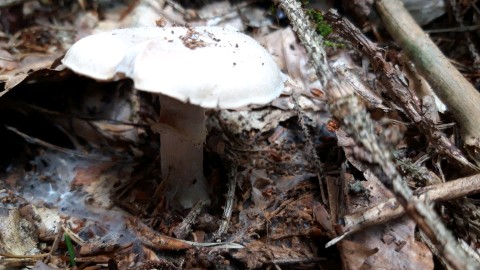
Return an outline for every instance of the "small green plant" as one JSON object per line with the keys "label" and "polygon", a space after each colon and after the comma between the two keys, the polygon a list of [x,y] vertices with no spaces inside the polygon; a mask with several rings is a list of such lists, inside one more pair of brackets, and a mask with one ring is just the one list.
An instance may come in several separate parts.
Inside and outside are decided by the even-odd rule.
{"label": "small green plant", "polygon": [[320,11],[313,9],[306,9],[305,11],[307,15],[312,21],[315,25],[315,29],[317,33],[319,33],[322,37],[327,38],[329,34],[333,31],[331,26],[327,23],[325,22],[323,17]]}
{"label": "small green plant", "polygon": [[332,40],[327,39],[327,38],[333,31],[332,27],[326,22],[325,21],[320,11],[313,9],[305,9],[305,11],[307,15],[315,26],[315,29],[317,33],[321,35],[324,39],[324,44],[325,46],[334,47],[344,47],[344,44],[332,41]]}
{"label": "small green plant", "polygon": [[69,256],[70,264],[73,267],[75,267],[75,253],[73,245],[71,240],[69,236],[65,232],[64,236],[65,244],[66,244]]}

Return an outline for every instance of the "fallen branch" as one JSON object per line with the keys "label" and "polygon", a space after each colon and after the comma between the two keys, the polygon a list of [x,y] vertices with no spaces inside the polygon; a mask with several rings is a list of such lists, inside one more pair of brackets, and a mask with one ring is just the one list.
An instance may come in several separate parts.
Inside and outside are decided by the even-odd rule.
{"label": "fallen branch", "polygon": [[[382,224],[399,217],[405,214],[405,210],[394,197],[384,202],[367,208],[352,214],[346,215],[342,218],[344,226],[342,228],[343,234],[330,241],[326,244],[327,247],[331,246],[348,236],[372,226]],[[475,194],[480,192],[480,174],[472,176],[458,179],[435,185],[433,185],[417,189],[414,193],[415,199],[417,201],[432,202],[443,201],[447,201],[470,195]]]}
{"label": "fallen branch", "polygon": [[480,118],[477,116],[480,115],[480,94],[450,62],[427,35],[422,30],[404,7],[401,1],[397,0],[376,0],[375,4],[377,11],[381,17],[384,25],[390,34],[415,64],[417,68],[432,86],[434,91],[447,106],[458,124],[461,128],[463,139],[472,158],[480,165]]}
{"label": "fallen branch", "polygon": [[409,89],[400,71],[384,59],[384,50],[372,42],[356,27],[348,21],[331,12],[324,14],[326,21],[333,26],[335,32],[355,46],[364,56],[368,57],[376,73],[379,80],[385,87],[387,96],[392,100],[401,108],[406,115],[426,137],[432,146],[439,152],[453,158],[463,165],[478,171],[478,167],[469,162],[459,149],[447,138],[445,134],[438,129],[436,123],[431,119],[422,111],[419,100]]}

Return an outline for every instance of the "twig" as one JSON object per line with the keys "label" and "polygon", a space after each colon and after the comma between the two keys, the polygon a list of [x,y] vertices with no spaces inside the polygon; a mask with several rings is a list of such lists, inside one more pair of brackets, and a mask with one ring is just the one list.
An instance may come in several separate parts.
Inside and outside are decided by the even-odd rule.
{"label": "twig", "polygon": [[436,247],[428,237],[421,231],[419,231],[419,236],[421,241],[427,245],[427,246],[436,257],[440,259],[439,260],[444,269],[449,270],[452,268],[448,266],[448,265],[444,258],[441,255],[440,257],[440,253]]}
{"label": "twig", "polygon": [[[340,83],[336,77],[328,64],[327,56],[324,48],[323,47],[323,38],[316,33],[314,28],[310,24],[299,2],[292,0],[278,0],[274,3],[278,3],[288,16],[295,32],[302,43],[304,45],[312,65],[316,72],[322,87],[327,90],[327,84],[338,86]],[[326,92],[327,98],[331,98],[334,93]],[[345,93],[345,95],[352,94],[350,93]]]}
{"label": "twig", "polygon": [[430,34],[435,33],[440,33],[459,32],[464,32],[475,31],[480,30],[480,25],[474,25],[470,26],[464,26],[449,28],[436,29],[424,30],[425,32]]}
{"label": "twig", "polygon": [[455,269],[476,269],[480,266],[470,260],[465,251],[459,248],[458,244],[452,234],[447,229],[439,217],[430,204],[420,200],[416,200],[406,181],[399,174],[393,161],[392,150],[387,148],[386,144],[376,139],[373,122],[366,112],[364,107],[359,103],[355,96],[351,96],[340,100],[332,106],[332,114],[338,119],[342,119],[344,124],[345,130],[358,143],[371,155],[371,164],[368,164],[370,169],[388,189],[394,192],[397,200],[406,210],[406,212],[417,224],[433,242],[449,264]]}
{"label": "twig", "polygon": [[315,166],[321,197],[322,201],[325,205],[329,205],[328,204],[324,187],[325,185],[325,180],[324,167],[320,160],[317,153],[309,130],[305,123],[304,119],[304,115],[299,106],[297,97],[292,93],[292,98],[294,105],[294,109],[296,112],[298,119],[298,121],[301,127],[306,140],[307,146],[310,150],[310,154],[313,160]]}
{"label": "twig", "polygon": [[198,201],[191,209],[187,215],[179,225],[174,229],[174,233],[176,237],[181,239],[185,239],[192,230],[191,228],[194,223],[206,204],[206,203],[202,201]]}
{"label": "twig", "polygon": [[49,254],[43,261],[44,263],[48,264],[53,254],[57,251],[59,243],[60,243],[63,238],[64,234],[64,230],[62,225],[58,229],[58,231],[53,243],[50,249]]}
{"label": "twig", "polygon": [[40,145],[44,147],[64,153],[73,155],[75,156],[93,160],[102,161],[111,161],[111,159],[110,158],[106,158],[99,156],[88,154],[83,153],[78,151],[65,148],[54,145],[44,141],[37,138],[32,137],[12,127],[6,126],[7,129],[15,133],[23,138],[29,143]]}
{"label": "twig", "polygon": [[480,169],[468,161],[457,147],[448,140],[444,133],[439,130],[434,122],[423,113],[417,97],[410,91],[399,70],[394,68],[392,64],[386,61],[383,57],[383,50],[364,36],[362,32],[349,21],[331,12],[324,14],[326,19],[340,36],[355,45],[365,56],[369,57],[370,61],[377,73],[379,80],[385,87],[387,91],[386,93],[391,100],[395,101],[398,106],[400,106],[406,115],[427,138],[430,143],[437,151],[453,158],[463,165],[478,171]]}
{"label": "twig", "polygon": [[336,63],[337,61],[330,63],[332,67],[340,78],[340,79],[345,80],[352,86],[355,91],[355,93],[362,97],[363,101],[364,100],[374,107],[382,110],[386,112],[390,111],[390,108],[384,105],[381,97],[371,90],[370,86],[356,74],[352,72],[350,72],[346,66],[342,64],[342,61],[338,61],[340,63]]}
{"label": "twig", "polygon": [[449,61],[428,36],[424,33],[399,0],[377,0],[375,3],[377,10],[383,21],[386,28],[392,36],[405,52],[430,84],[435,92],[446,105],[461,128],[462,135],[470,155],[474,158],[478,165],[480,165],[480,118],[477,116],[480,115],[480,94],[466,79]]}
{"label": "twig", "polygon": [[228,180],[228,188],[225,206],[221,222],[219,227],[217,231],[214,235],[214,239],[218,239],[227,232],[231,217],[233,209],[235,196],[235,191],[237,183],[236,179],[237,173],[237,164],[234,162],[230,162],[226,161],[227,165],[228,175],[227,174]]}
{"label": "twig", "polygon": [[135,220],[132,218],[128,218],[126,224],[133,232],[136,236],[145,246],[158,250],[174,250],[176,251],[189,249],[193,247],[225,248],[234,249],[238,249],[245,247],[236,243],[230,242],[208,243],[201,243],[188,241],[174,238],[163,235],[153,230],[146,225],[137,220]]}
{"label": "twig", "polygon": [[[465,32],[464,34],[466,38],[467,47],[468,47],[470,54],[473,59],[473,66],[478,69],[480,64],[480,56],[476,48],[473,43],[471,34],[469,32]],[[458,1],[454,0],[450,0],[450,6],[452,7],[454,15],[456,22],[461,26],[459,27],[464,27],[463,21],[461,17],[460,11],[458,5]]]}
{"label": "twig", "polygon": [[87,242],[80,238],[80,237],[67,227],[63,225],[62,224],[62,228],[64,232],[65,233],[77,244],[81,246],[86,245],[87,243]]}
{"label": "twig", "polygon": [[329,79],[328,84],[328,95],[331,106],[331,111],[338,121],[342,123],[348,134],[354,138],[357,144],[361,146],[371,154],[371,162],[369,167],[373,173],[379,177],[383,184],[393,192],[402,206],[406,209],[408,214],[435,244],[450,265],[456,269],[476,269],[480,266],[468,257],[466,253],[461,249],[453,236],[446,228],[431,206],[421,201],[415,201],[411,190],[395,168],[391,149],[387,148],[386,144],[378,140],[374,133],[374,126],[362,103],[359,102],[356,96],[352,95],[353,91],[348,85],[339,81],[328,65],[322,42],[311,26],[307,17],[298,2],[293,0],[279,0],[278,2],[289,18],[294,30],[305,47],[319,78],[323,85],[327,86],[325,79]]}
{"label": "twig", "polygon": [[[347,215],[342,218],[344,225],[342,228],[343,234],[327,243],[327,246],[331,246],[346,237],[354,233],[369,227],[385,223],[401,216],[405,214],[405,210],[394,197],[385,202],[369,207],[368,208],[349,215]],[[418,189],[414,192],[415,200],[420,201],[424,201],[428,200],[432,202],[441,201],[447,201],[478,193],[480,192],[480,174],[472,176],[458,179],[447,182]]]}
{"label": "twig", "polygon": [[271,262],[275,264],[284,265],[290,265],[309,264],[316,263],[327,260],[325,259],[327,258],[316,257],[312,257],[314,258],[293,258],[277,259],[273,259]]}
{"label": "twig", "polygon": [[[0,256],[3,257],[7,258],[24,259],[36,259],[48,257],[51,254],[49,253],[38,254],[30,255],[18,255],[6,253],[1,253],[0,251]],[[0,259],[0,263],[2,262]]]}

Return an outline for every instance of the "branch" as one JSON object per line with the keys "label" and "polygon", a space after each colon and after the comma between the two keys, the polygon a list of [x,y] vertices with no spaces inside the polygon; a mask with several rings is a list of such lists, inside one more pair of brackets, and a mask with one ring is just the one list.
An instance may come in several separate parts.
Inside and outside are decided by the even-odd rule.
{"label": "branch", "polygon": [[377,72],[377,77],[381,83],[385,86],[387,94],[391,100],[395,101],[398,106],[400,106],[406,115],[427,138],[431,145],[439,152],[453,158],[463,165],[476,171],[480,170],[466,159],[462,153],[437,127],[435,122],[424,113],[423,113],[417,97],[409,90],[401,72],[383,58],[384,51],[366,37],[360,30],[347,20],[340,17],[332,12],[324,13],[325,18],[332,26],[336,32],[343,38],[347,40],[359,50],[364,56],[368,57],[373,67]]}
{"label": "branch", "polygon": [[480,164],[480,117],[480,94],[450,62],[422,29],[418,25],[399,0],[377,0],[375,4],[377,11],[381,17],[387,30],[416,66],[432,87],[434,91],[447,106],[461,129],[464,141],[479,166]]}
{"label": "branch", "polygon": [[315,33],[299,3],[294,0],[276,0],[278,4],[285,12],[289,18],[294,31],[302,42],[323,85],[327,86],[326,90],[332,114],[343,126],[347,133],[355,139],[356,143],[371,153],[371,161],[369,167],[385,186],[394,192],[397,199],[406,210],[407,214],[411,217],[432,241],[451,266],[456,269],[475,269],[480,267],[476,262],[470,259],[465,252],[461,249],[451,233],[445,227],[436,213],[431,206],[423,202],[414,200],[413,193],[397,171],[394,163],[391,149],[387,148],[386,144],[378,140],[374,133],[374,125],[364,106],[353,93],[352,87],[345,82],[339,81],[334,71],[329,67],[321,38]]}
{"label": "branch", "polygon": [[[330,246],[345,238],[345,237],[369,227],[385,223],[401,216],[405,214],[405,210],[394,197],[389,200],[367,208],[352,214],[346,215],[342,218],[344,224],[342,228],[343,234],[328,242],[326,246]],[[415,192],[415,200],[436,202],[439,201],[447,201],[478,193],[480,192],[480,174],[472,176],[458,179],[446,182],[417,189]]]}

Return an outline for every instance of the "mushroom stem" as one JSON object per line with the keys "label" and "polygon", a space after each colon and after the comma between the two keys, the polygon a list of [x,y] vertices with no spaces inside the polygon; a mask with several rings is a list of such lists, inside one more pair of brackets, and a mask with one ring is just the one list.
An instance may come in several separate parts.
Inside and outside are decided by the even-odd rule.
{"label": "mushroom stem", "polygon": [[161,94],[160,99],[161,108],[160,113],[160,121],[161,129],[160,134],[161,144],[160,148],[162,177],[166,184],[167,198],[171,202],[186,208],[190,208],[199,200],[208,201],[209,197],[205,178],[203,174],[203,147],[206,137],[205,116],[204,109],[198,106],[182,102]]}

